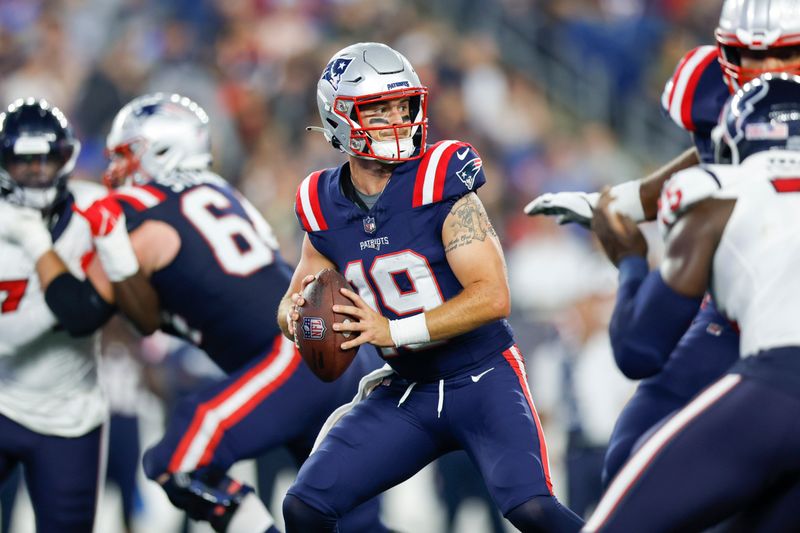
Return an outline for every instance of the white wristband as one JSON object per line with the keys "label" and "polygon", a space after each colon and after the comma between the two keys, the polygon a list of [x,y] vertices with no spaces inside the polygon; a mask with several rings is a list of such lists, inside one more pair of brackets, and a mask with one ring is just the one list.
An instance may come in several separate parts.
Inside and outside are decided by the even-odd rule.
{"label": "white wristband", "polygon": [[94,241],[103,267],[110,281],[115,282],[120,282],[134,275],[139,269],[139,264],[126,229],[123,217],[106,236],[95,237]]}
{"label": "white wristband", "polygon": [[611,193],[615,198],[610,205],[611,210],[620,214],[627,216],[637,223],[645,221],[645,216],[641,202],[640,193],[640,188],[641,182],[637,180],[622,183],[611,188]]}
{"label": "white wristband", "polygon": [[390,335],[396,347],[407,346],[407,345],[423,343],[430,341],[430,335],[426,323],[424,312],[413,316],[401,319],[389,321]]}

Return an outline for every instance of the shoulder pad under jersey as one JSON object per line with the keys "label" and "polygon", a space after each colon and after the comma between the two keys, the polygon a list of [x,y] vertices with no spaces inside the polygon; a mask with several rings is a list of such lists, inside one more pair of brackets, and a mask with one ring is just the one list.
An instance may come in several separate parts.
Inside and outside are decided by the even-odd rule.
{"label": "shoulder pad under jersey", "polygon": [[713,195],[717,199],[734,199],[739,197],[743,190],[748,190],[752,187],[759,187],[765,181],[770,184],[770,189],[778,193],[795,193],[800,192],[800,153],[793,150],[767,150],[751,155],[739,165],[712,165],[718,169],[716,173],[723,187]]}
{"label": "shoulder pad under jersey", "polygon": [[486,181],[481,158],[475,149],[468,143],[452,140],[447,140],[431,145],[419,162],[414,180],[414,185],[412,205],[414,208],[446,200],[452,198],[458,198],[481,187]]}
{"label": "shoulder pad under jersey", "polygon": [[721,67],[718,60],[718,51],[716,46],[707,45],[695,48],[682,57],[673,75],[666,84],[661,99],[662,110],[680,127],[690,132],[708,134],[718,122],[719,115],[725,102],[730,95],[730,91],[724,80]]}
{"label": "shoulder pad under jersey", "polygon": [[118,202],[122,208],[126,218],[126,224],[128,231],[132,231],[141,224],[144,220],[143,214],[148,210],[160,204],[167,198],[167,194],[158,187],[151,185],[126,185],[113,190],[112,195]]}
{"label": "shoulder pad under jersey", "polygon": [[720,165],[698,165],[676,173],[664,183],[658,203],[658,225],[664,236],[684,213],[697,203],[713,196],[724,186],[719,176]]}
{"label": "shoulder pad under jersey", "polygon": [[112,196],[122,205],[125,211],[141,212],[156,206],[166,199],[166,193],[160,189],[152,185],[127,185],[116,189],[112,192]]}
{"label": "shoulder pad under jersey", "polygon": [[89,181],[70,179],[67,187],[73,198],[76,207],[83,210],[90,206],[95,201],[108,195],[108,189],[104,186],[97,183]]}

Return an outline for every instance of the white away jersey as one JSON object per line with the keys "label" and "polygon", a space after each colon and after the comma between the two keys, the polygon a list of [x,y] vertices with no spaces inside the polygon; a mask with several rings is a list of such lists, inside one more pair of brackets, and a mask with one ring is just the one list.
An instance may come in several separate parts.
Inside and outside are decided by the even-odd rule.
{"label": "white away jersey", "polygon": [[[74,339],[60,327],[47,305],[33,264],[20,247],[0,240],[0,413],[34,431],[45,434],[72,437],[83,435],[103,422],[107,415],[106,403],[99,387],[97,372],[97,334]],[[84,208],[107,192],[102,186],[83,182],[70,182],[68,187],[72,197],[54,228],[55,249],[73,274],[80,279],[86,278],[81,262],[88,259],[93,250],[89,226],[83,218],[72,212],[72,201]]]}
{"label": "white away jersey", "polygon": [[763,350],[785,346],[800,346],[800,329],[797,325],[797,318],[800,313],[800,283],[796,271],[800,263],[800,154],[796,152],[770,151],[753,155],[738,167],[717,167],[719,173],[728,170],[739,173],[739,178],[713,196],[719,198],[736,198],[736,204],[719,243],[713,262],[712,293],[719,309],[731,319],[738,322],[741,330],[740,352],[744,356],[753,355]]}

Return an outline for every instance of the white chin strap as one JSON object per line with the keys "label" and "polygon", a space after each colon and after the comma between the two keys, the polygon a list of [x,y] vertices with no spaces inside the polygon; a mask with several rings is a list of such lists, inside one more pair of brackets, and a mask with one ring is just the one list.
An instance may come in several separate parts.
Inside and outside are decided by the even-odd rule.
{"label": "white chin strap", "polygon": [[372,140],[371,145],[372,149],[376,156],[387,159],[410,158],[413,154],[415,149],[412,136],[407,138],[400,139],[399,144],[399,155],[398,152],[398,144],[395,140],[389,141],[378,141]]}

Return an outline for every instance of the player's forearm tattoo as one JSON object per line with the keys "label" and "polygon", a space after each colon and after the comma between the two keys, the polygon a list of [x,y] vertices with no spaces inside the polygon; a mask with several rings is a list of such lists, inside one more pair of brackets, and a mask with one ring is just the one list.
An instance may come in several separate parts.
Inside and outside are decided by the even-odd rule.
{"label": "player's forearm tattoo", "polygon": [[490,237],[497,237],[496,233],[483,206],[475,194],[468,194],[457,201],[450,212],[452,216],[448,224],[454,231],[453,235],[445,245],[445,253],[478,240],[483,241]]}

